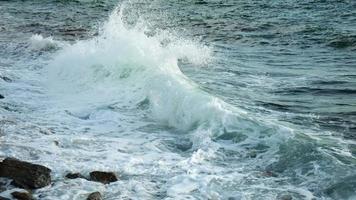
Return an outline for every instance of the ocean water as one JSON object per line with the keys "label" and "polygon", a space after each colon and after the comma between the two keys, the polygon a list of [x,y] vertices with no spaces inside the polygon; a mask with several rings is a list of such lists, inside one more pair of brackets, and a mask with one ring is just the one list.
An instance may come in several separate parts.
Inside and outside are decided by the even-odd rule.
{"label": "ocean water", "polygon": [[[0,1],[0,94],[6,98],[0,99],[0,157],[9,156],[44,165],[52,169],[53,185],[34,191],[35,198],[44,200],[61,199],[85,200],[90,192],[101,191],[105,200],[128,199],[214,199],[244,200],[267,199],[356,199],[356,1],[350,0],[287,1],[211,0],[177,1],[149,0],[115,1],[111,0],[50,0],[26,1]],[[120,181],[107,185],[79,179],[70,180],[63,177],[69,172],[80,172],[87,176],[93,170],[114,171],[119,177]],[[11,191],[4,191],[0,195],[8,196]]]}

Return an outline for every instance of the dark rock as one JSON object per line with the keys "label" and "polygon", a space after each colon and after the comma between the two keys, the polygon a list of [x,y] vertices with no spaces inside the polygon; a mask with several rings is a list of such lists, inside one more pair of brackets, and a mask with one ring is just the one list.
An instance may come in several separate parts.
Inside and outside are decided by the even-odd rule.
{"label": "dark rock", "polygon": [[20,188],[27,189],[32,189],[30,187],[22,182],[19,182],[15,180],[14,180],[9,183],[13,186]]}
{"label": "dark rock", "polygon": [[98,192],[94,192],[92,193],[88,196],[87,200],[102,200],[102,197],[100,193]]}
{"label": "dark rock", "polygon": [[69,179],[75,179],[79,178],[86,179],[82,174],[78,173],[68,173],[65,177]]}
{"label": "dark rock", "polygon": [[4,96],[0,94],[0,99],[4,99],[5,97]]}
{"label": "dark rock", "polygon": [[43,166],[22,161],[12,158],[7,158],[0,163],[0,177],[4,177],[8,178],[13,179],[13,183],[24,188],[35,189],[45,187],[51,183],[51,178],[50,174],[51,170]]}
{"label": "dark rock", "polygon": [[32,195],[30,193],[26,192],[20,192],[14,191],[16,192],[12,192],[11,194],[15,199],[22,200],[33,200]]}
{"label": "dark rock", "polygon": [[0,200],[10,200],[10,199],[0,196]]}
{"label": "dark rock", "polygon": [[98,171],[94,171],[90,173],[90,180],[93,181],[100,182],[106,184],[113,182],[119,181],[118,180],[116,176],[113,172],[104,172]]}
{"label": "dark rock", "polygon": [[12,79],[9,78],[5,76],[0,76],[0,78],[7,82],[12,82]]}

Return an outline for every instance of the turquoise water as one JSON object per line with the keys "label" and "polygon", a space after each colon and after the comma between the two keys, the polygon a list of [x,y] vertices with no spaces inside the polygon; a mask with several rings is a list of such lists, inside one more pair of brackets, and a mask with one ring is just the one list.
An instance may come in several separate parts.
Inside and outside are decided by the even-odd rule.
{"label": "turquoise water", "polygon": [[[0,92],[5,98],[0,100],[0,156],[11,156],[48,166],[53,170],[54,184],[33,194],[40,199],[85,199],[88,193],[99,190],[106,199],[284,199],[356,199],[356,175],[356,5],[354,1],[121,1],[0,1],[0,75],[12,80],[0,79]],[[119,175],[121,181],[105,186],[83,180],[65,180],[64,175],[69,172],[81,172],[86,175],[93,170],[110,170]]]}

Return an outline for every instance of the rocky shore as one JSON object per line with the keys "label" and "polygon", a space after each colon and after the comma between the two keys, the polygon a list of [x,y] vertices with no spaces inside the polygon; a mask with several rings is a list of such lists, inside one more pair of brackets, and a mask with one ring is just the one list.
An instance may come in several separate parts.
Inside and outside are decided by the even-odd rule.
{"label": "rocky shore", "polygon": [[[36,190],[45,187],[51,187],[52,181],[51,176],[52,170],[44,166],[23,161],[13,158],[4,158],[0,163],[0,178],[7,180],[11,184],[0,183],[0,200],[8,200],[12,199],[25,200],[36,200],[31,194]],[[77,172],[69,173],[65,175],[65,179],[75,179],[80,178],[105,184],[109,184],[118,180],[117,176],[112,172],[94,171],[89,173],[89,178]],[[93,193],[88,194],[87,200],[99,200],[103,199],[102,194],[96,191],[91,192]],[[11,190],[8,196],[3,195],[7,190]]]}
{"label": "rocky shore", "polygon": [[[22,200],[35,200],[36,198],[32,194],[38,189],[46,187],[50,187],[53,183],[51,175],[52,170],[42,165],[32,163],[24,161],[19,160],[15,158],[8,157],[6,158],[0,158],[0,200],[9,200],[13,199]],[[64,179],[75,179],[80,178],[89,181],[99,182],[103,184],[109,184],[118,181],[117,176],[112,172],[94,171],[89,173],[89,176],[87,177],[77,172],[72,172],[65,175]],[[100,192],[94,191],[92,193],[88,193],[87,200],[99,200],[103,199],[103,195]],[[0,75],[0,80],[7,82],[12,82],[12,80],[8,77]],[[0,100],[5,99],[5,95],[0,94]]]}

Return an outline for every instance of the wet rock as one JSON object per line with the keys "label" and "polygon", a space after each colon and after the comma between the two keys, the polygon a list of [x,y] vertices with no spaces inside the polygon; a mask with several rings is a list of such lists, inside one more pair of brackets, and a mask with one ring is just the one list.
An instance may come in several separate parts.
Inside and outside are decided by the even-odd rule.
{"label": "wet rock", "polygon": [[113,172],[106,172],[98,171],[94,171],[90,173],[90,180],[93,181],[100,182],[106,184],[113,182],[119,181],[118,180],[116,176]]}
{"label": "wet rock", "polygon": [[11,183],[11,185],[16,187],[19,188],[28,189],[32,189],[30,187],[22,182],[19,182],[15,180],[14,180],[12,181],[11,181],[10,185]]}
{"label": "wet rock", "polygon": [[79,178],[86,179],[82,174],[78,173],[68,173],[68,175],[67,173],[65,177],[69,179],[75,179]]}
{"label": "wet rock", "polygon": [[22,200],[33,200],[32,195],[30,193],[26,192],[22,192],[14,191],[16,192],[12,192],[11,194],[15,199]]}
{"label": "wet rock", "polygon": [[23,188],[35,189],[45,187],[51,183],[51,178],[50,174],[51,170],[43,166],[22,161],[12,158],[7,158],[0,163],[0,177],[4,177],[8,178],[13,179],[13,184],[14,184]]}
{"label": "wet rock", "polygon": [[10,199],[0,196],[0,200],[10,200]]}
{"label": "wet rock", "polygon": [[88,196],[87,200],[102,200],[102,197],[100,193],[98,192],[94,192],[92,193]]}
{"label": "wet rock", "polygon": [[0,99],[4,99],[5,97],[4,96],[0,94]]}

